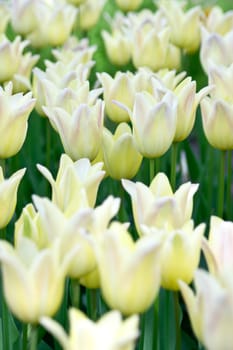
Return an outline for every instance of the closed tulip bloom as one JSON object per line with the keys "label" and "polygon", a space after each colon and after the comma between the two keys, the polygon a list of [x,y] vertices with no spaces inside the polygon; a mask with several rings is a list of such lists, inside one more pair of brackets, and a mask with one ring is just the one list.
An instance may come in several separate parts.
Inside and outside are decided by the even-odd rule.
{"label": "closed tulip bloom", "polygon": [[12,1],[11,12],[11,21],[13,28],[15,32],[21,35],[25,35],[30,33],[36,26],[37,21],[36,12],[36,6],[38,2],[38,0],[14,0]]}
{"label": "closed tulip bloom", "polygon": [[159,4],[165,15],[171,28],[171,39],[172,43],[188,52],[195,52],[199,48],[200,42],[200,18],[202,13],[201,8],[197,6],[193,7],[189,10],[185,11],[184,8],[185,2],[173,1],[162,0]]}
{"label": "closed tulip bloom", "polygon": [[211,7],[210,11],[204,23],[205,26],[208,31],[217,33],[221,35],[224,35],[233,29],[233,12],[231,11],[226,11],[225,13],[221,7],[216,5],[216,6]]}
{"label": "closed tulip bloom", "polygon": [[104,176],[104,172],[102,169],[103,163],[96,163],[95,165],[91,165],[89,159],[81,159],[77,161],[72,161],[70,157],[65,154],[61,156],[58,172],[55,180],[48,169],[40,165],[37,166],[39,170],[49,182],[52,188],[52,201],[68,216],[72,215],[75,212],[81,207],[94,207],[96,201],[97,193],[100,183]]}
{"label": "closed tulip bloom", "polygon": [[111,34],[106,31],[102,31],[101,34],[104,41],[105,47],[107,54],[108,57],[111,63],[118,66],[122,66],[128,64],[130,60],[131,56],[131,42],[130,38],[119,30],[114,30],[112,34]]}
{"label": "closed tulip bloom", "polygon": [[27,169],[23,169],[19,170],[13,174],[10,178],[6,179],[4,179],[4,177],[2,167],[0,167],[0,208],[1,212],[0,223],[0,228],[4,228],[8,224],[12,217],[14,213],[17,201],[17,193],[19,184],[23,177],[26,170]]}
{"label": "closed tulip bloom", "polygon": [[3,277],[3,288],[6,301],[13,314],[22,322],[34,324],[38,322],[41,316],[53,316],[57,311],[62,301],[65,277],[65,265],[60,264],[58,250],[56,247],[39,251],[34,243],[30,240],[26,238],[22,238],[18,243],[17,247],[13,248],[7,241],[0,241],[0,255]]}
{"label": "closed tulip bloom", "polygon": [[23,144],[26,137],[29,116],[35,104],[35,99],[32,99],[32,94],[30,92],[24,95],[21,93],[16,94],[12,94],[13,85],[11,82],[6,85],[4,90],[1,86],[0,89],[0,105],[1,109],[0,122],[1,126],[0,133],[0,159],[8,158],[16,154],[21,148]]}
{"label": "closed tulip bloom", "polygon": [[54,124],[59,135],[65,151],[74,161],[83,158],[88,158],[92,161],[97,155],[100,147],[102,135],[104,112],[104,103],[102,100],[98,100],[92,107],[86,104],[81,104],[70,114],[61,108],[51,108],[47,107],[45,111],[52,124]]}
{"label": "closed tulip bloom", "polygon": [[135,90],[132,73],[126,72],[128,73],[117,72],[113,79],[109,74],[103,73],[97,74],[98,78],[102,85],[104,90],[104,97],[106,112],[107,116],[114,122],[122,122],[129,121],[129,117],[128,112],[122,109],[117,105],[113,102],[114,100],[118,101],[126,106],[130,109],[133,107],[134,100],[135,94]]}
{"label": "closed tulip bloom", "polygon": [[211,92],[211,97],[215,99],[219,99],[223,100],[228,103],[233,104],[233,63],[228,67],[221,65],[212,64],[208,72],[209,84],[213,86]]}
{"label": "closed tulip bloom", "polygon": [[153,239],[155,237],[145,237],[133,243],[131,236],[126,230],[123,225],[117,225],[109,229],[104,235],[100,246],[97,250],[97,257],[101,283],[101,288],[105,301],[112,309],[116,309],[126,315],[144,312],[149,308],[158,293],[160,281],[160,261],[161,241]]}
{"label": "closed tulip bloom", "polygon": [[1,3],[0,6],[0,33],[4,33],[5,31],[10,18],[10,11],[8,5],[9,4]]}
{"label": "closed tulip bloom", "polygon": [[129,11],[133,11],[138,9],[141,4],[142,4],[143,0],[115,0],[117,5],[120,9],[121,10],[126,12]]}
{"label": "closed tulip bloom", "polygon": [[143,233],[143,225],[163,229],[169,229],[169,230],[181,228],[183,227],[185,223],[191,219],[193,204],[193,197],[198,188],[198,184],[192,184],[188,182],[182,185],[173,193],[167,176],[163,173],[158,173],[152,181],[149,187],[139,181],[135,183],[129,180],[122,180],[122,185],[131,197],[134,219],[138,232],[141,236]]}
{"label": "closed tulip bloom", "polygon": [[229,150],[233,149],[233,139],[232,135],[233,129],[233,104],[230,104],[221,99],[212,99],[206,96],[201,102],[202,123],[205,135],[209,143],[215,148],[222,150]]}
{"label": "closed tulip bloom", "polygon": [[[161,286],[166,289],[171,290],[179,290],[179,279],[189,284],[192,280],[195,272],[199,264],[201,251],[202,240],[205,228],[204,223],[194,229],[193,221],[189,221],[181,228],[170,232],[165,229],[164,232],[163,247],[161,255]],[[162,234],[157,230],[152,228],[152,229],[147,230],[147,234],[153,235]]]}
{"label": "closed tulip bloom", "polygon": [[200,342],[209,350],[231,350],[233,342],[232,324],[233,320],[233,288],[231,279],[229,274],[218,279],[205,271],[197,270],[194,280],[196,293],[189,287],[184,282],[180,282],[180,286],[181,292],[187,307],[193,331]]}
{"label": "closed tulip bloom", "polygon": [[165,28],[158,31],[158,28],[150,23],[145,22],[140,25],[139,28],[136,28],[133,34],[132,47],[132,57],[133,63],[136,68],[145,67],[149,67],[152,71],[156,71],[163,68],[176,69],[180,68],[180,59],[181,57],[179,49],[170,43],[170,32],[169,28]]}
{"label": "closed tulip bloom", "polygon": [[69,334],[67,334],[60,324],[50,318],[44,317],[41,318],[40,322],[43,326],[46,329],[58,340],[61,345],[63,350],[108,350],[112,349],[117,350],[133,350],[136,340],[139,335],[138,326],[139,328],[139,317],[135,315],[123,320],[120,313],[116,310],[110,311],[101,317],[96,323],[91,320],[81,311],[77,309],[71,308],[69,311],[69,321],[70,325]]}
{"label": "closed tulip bloom", "polygon": [[157,97],[146,92],[136,93],[134,105],[132,111],[128,110],[133,127],[133,133],[138,151],[145,157],[150,158],[160,157],[168,150],[172,143],[175,134],[177,117],[177,101],[175,96],[171,92],[167,91],[163,93],[161,98],[159,95],[159,91]]}
{"label": "closed tulip bloom", "polygon": [[22,57],[22,55],[24,48],[28,45],[28,41],[21,41],[20,37],[18,35],[12,42],[3,34],[1,34],[0,37],[0,82],[2,83],[10,80],[14,77],[12,76],[17,73]]}
{"label": "closed tulip bloom", "polygon": [[134,139],[133,138],[130,126],[125,123],[120,123],[115,132],[113,136],[110,131],[105,128],[103,134],[103,147],[104,161],[107,172],[111,177],[118,180],[124,178],[131,178],[135,176],[138,171],[142,161],[142,155],[137,151]]}
{"label": "closed tulip bloom", "polygon": [[233,30],[230,31],[223,36],[217,33],[210,33],[204,28],[202,28],[202,39],[200,53],[200,58],[202,66],[206,73],[208,74],[209,69],[212,64],[228,66],[232,65],[233,59]]}
{"label": "closed tulip bloom", "polygon": [[103,8],[106,2],[106,0],[98,0],[98,2],[94,0],[87,0],[82,4],[80,5],[79,10],[80,11],[79,16],[79,25],[82,30],[88,30],[92,28],[98,21],[101,14]]}
{"label": "closed tulip bloom", "polygon": [[58,2],[54,0],[47,2],[39,2],[36,7],[36,25],[33,29],[27,36],[31,43],[31,45],[38,48],[49,45],[54,46],[62,45],[68,38],[73,28],[75,21],[77,13],[77,9],[73,6],[66,3]]}
{"label": "closed tulip bloom", "polygon": [[218,275],[223,271],[227,271],[231,272],[233,268],[233,258],[232,254],[233,250],[233,222],[229,221],[225,221],[220,218],[215,216],[211,216],[210,225],[210,229],[208,239],[203,240],[203,249],[204,253],[208,266],[209,271],[213,274]]}
{"label": "closed tulip bloom", "polygon": [[176,96],[177,96],[178,102],[177,119],[176,130],[174,138],[174,142],[178,142],[182,141],[189,136],[192,130],[195,121],[196,113],[197,108],[201,100],[208,94],[212,87],[206,87],[202,89],[196,94],[196,82],[191,80],[191,77],[188,77],[178,84],[173,91]]}

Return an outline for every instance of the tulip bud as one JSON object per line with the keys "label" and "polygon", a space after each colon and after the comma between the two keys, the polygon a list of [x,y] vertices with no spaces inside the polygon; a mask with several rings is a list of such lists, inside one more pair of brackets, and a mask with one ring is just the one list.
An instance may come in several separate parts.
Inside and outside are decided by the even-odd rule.
{"label": "tulip bud", "polygon": [[113,178],[119,180],[123,178],[131,178],[135,176],[140,166],[142,161],[142,157],[136,148],[135,142],[132,135],[130,126],[126,123],[122,123],[118,125],[118,126],[113,136],[111,132],[104,128],[103,137],[103,147],[104,161],[106,168],[108,174]]}

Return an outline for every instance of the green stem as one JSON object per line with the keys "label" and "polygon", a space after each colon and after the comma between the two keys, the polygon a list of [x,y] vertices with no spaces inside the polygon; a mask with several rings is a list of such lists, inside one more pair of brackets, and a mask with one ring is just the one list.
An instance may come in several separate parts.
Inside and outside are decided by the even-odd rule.
{"label": "green stem", "polygon": [[27,340],[28,326],[27,324],[23,324],[22,329],[22,350],[27,350]]}
{"label": "green stem", "polygon": [[210,216],[212,213],[212,208],[213,202],[212,204],[213,198],[213,163],[214,156],[213,153],[213,148],[211,147],[209,147],[208,152],[208,179],[209,177],[208,186],[208,200],[209,210]]}
{"label": "green stem", "polygon": [[51,151],[51,126],[48,120],[46,118],[46,166],[49,170],[50,168]]}
{"label": "green stem", "polygon": [[7,305],[5,301],[5,299],[3,296],[2,301],[2,315],[3,333],[3,346],[4,350],[8,350],[10,349],[9,346],[9,311]]}
{"label": "green stem", "polygon": [[38,327],[35,325],[31,325],[31,327],[29,335],[29,349],[32,350],[37,350],[38,338]]}
{"label": "green stem", "polygon": [[162,158],[156,158],[155,161],[155,173],[158,174],[160,170],[160,167],[161,163],[160,165],[161,161],[160,163],[161,159]]}
{"label": "green stem", "polygon": [[80,304],[80,285],[78,280],[74,279],[72,279],[70,284],[71,292],[71,298],[72,306],[76,308],[79,308]]}
{"label": "green stem", "polygon": [[175,349],[177,350],[181,350],[181,338],[180,321],[180,313],[179,300],[179,296],[178,292],[173,292],[174,302],[174,312],[175,316],[176,332],[176,344]]}
{"label": "green stem", "polygon": [[6,240],[7,238],[7,231],[6,227],[5,227],[1,229],[0,232],[0,239]]}
{"label": "green stem", "polygon": [[96,289],[88,289],[88,288],[86,289],[87,295],[87,312],[89,317],[94,321],[96,321],[98,316],[97,313],[97,293]]}
{"label": "green stem", "polygon": [[145,323],[145,313],[144,313],[140,315],[140,331],[139,346],[139,350],[143,350],[144,346],[144,336],[146,324]]}
{"label": "green stem", "polygon": [[149,179],[150,183],[151,183],[154,177],[155,173],[155,163],[154,159],[149,159]]}
{"label": "green stem", "polygon": [[226,187],[227,192],[227,196],[226,200],[227,206],[227,215],[229,220],[231,219],[232,207],[231,193],[232,175],[232,151],[229,150],[227,154],[227,189]]}
{"label": "green stem", "polygon": [[219,186],[218,199],[217,214],[220,218],[221,217],[223,216],[224,202],[224,184],[225,166],[225,156],[226,152],[225,151],[221,151],[220,155],[220,159],[219,178]]}
{"label": "green stem", "polygon": [[178,143],[173,143],[171,151],[171,169],[170,180],[171,186],[174,192],[176,185],[176,167],[177,163],[178,147]]}

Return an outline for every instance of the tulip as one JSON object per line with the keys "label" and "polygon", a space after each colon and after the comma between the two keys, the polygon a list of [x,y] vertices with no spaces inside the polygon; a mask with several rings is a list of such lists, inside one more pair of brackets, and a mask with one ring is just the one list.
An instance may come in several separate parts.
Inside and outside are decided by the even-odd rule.
{"label": "tulip", "polygon": [[116,0],[116,3],[117,5],[120,9],[121,10],[126,12],[131,11],[137,10],[141,4],[142,4],[143,0]]}
{"label": "tulip", "polygon": [[174,94],[177,96],[178,102],[177,119],[176,130],[174,138],[174,142],[178,142],[182,141],[189,136],[192,130],[195,120],[196,112],[198,105],[203,98],[208,94],[212,87],[206,87],[202,89],[196,94],[196,82],[192,81],[190,77],[186,78],[174,88]]}
{"label": "tulip", "polygon": [[158,293],[160,281],[160,260],[161,242],[153,237],[146,237],[142,238],[136,242],[133,242],[132,238],[123,225],[114,225],[114,226],[104,233],[100,246],[96,247],[97,251],[97,258],[101,283],[101,288],[105,301],[112,309],[116,309],[125,315],[144,312],[149,308]]}
{"label": "tulip", "polygon": [[74,60],[77,64],[77,66],[80,62],[82,64],[86,64],[92,60],[93,55],[97,48],[95,45],[91,46],[89,46],[89,39],[85,38],[78,40],[76,36],[70,36],[67,40],[63,45],[62,47],[55,49],[51,50],[56,59],[67,64]]}
{"label": "tulip", "polygon": [[45,72],[36,67],[33,71],[33,93],[37,100],[35,108],[40,115],[45,116],[45,111],[43,110],[43,106],[52,107],[62,107],[67,108],[65,106],[72,102],[72,106],[74,106],[74,101],[77,97],[77,102],[75,105],[76,108],[78,103],[89,103],[88,97],[89,93],[89,84],[87,80],[92,65],[92,61],[86,64],[76,64],[76,60],[67,63],[60,61],[53,64],[48,64]]}
{"label": "tulip", "polygon": [[102,163],[97,163],[93,166],[88,159],[81,159],[75,162],[73,162],[66,154],[62,154],[60,161],[59,168],[55,181],[49,170],[41,165],[37,165],[39,170],[49,182],[52,187],[52,201],[68,216],[70,216],[80,208],[90,207],[94,207],[96,200],[98,188],[104,175],[104,171],[102,171]]}
{"label": "tulip", "polygon": [[223,36],[217,33],[210,33],[204,28],[202,28],[202,39],[200,53],[200,58],[202,66],[206,73],[208,74],[209,69],[212,64],[228,66],[232,64],[233,60],[233,30],[230,31]]}
{"label": "tulip", "polygon": [[49,3],[43,2],[39,2],[36,8],[36,25],[33,29],[27,36],[33,46],[38,48],[49,45],[54,46],[62,45],[68,38],[73,28],[75,21],[77,13],[77,9],[69,4],[56,2],[57,1],[53,0]]}
{"label": "tulip", "polygon": [[136,68],[143,67],[149,67],[152,71],[156,71],[163,68],[176,69],[180,68],[180,63],[181,57],[179,49],[170,43],[170,30],[167,28],[160,29],[160,31],[154,26],[145,22],[140,25],[139,28],[136,28],[133,34],[132,49],[132,57],[133,63]]}
{"label": "tulip", "polygon": [[160,260],[161,264],[161,286],[166,289],[175,291],[179,290],[179,279],[189,284],[193,280],[194,273],[198,266],[200,259],[202,241],[205,228],[204,223],[194,229],[193,221],[189,220],[182,228],[169,231],[169,229],[159,230],[152,227],[150,228],[144,227],[144,231],[148,235],[163,237],[163,247]]}
{"label": "tulip", "polygon": [[25,35],[28,34],[36,27],[37,23],[37,18],[36,16],[38,0],[14,0],[12,1],[11,12],[11,21],[13,28],[15,32],[21,35]]}
{"label": "tulip", "polygon": [[11,80],[12,80],[13,84],[13,89],[14,93],[21,92],[25,93],[26,92],[30,90],[31,90],[31,74],[33,66],[36,64],[39,58],[39,55],[33,55],[30,53],[26,53],[28,54],[23,55],[19,63],[19,66],[16,73],[13,76]]}
{"label": "tulip", "polygon": [[214,147],[221,150],[229,150],[233,149],[233,140],[232,136],[233,128],[233,118],[232,120],[233,112],[233,104],[230,104],[221,99],[212,99],[206,96],[201,102],[202,122],[205,135],[209,143]]}
{"label": "tulip", "polygon": [[106,168],[108,174],[113,178],[119,180],[123,178],[131,178],[135,176],[140,166],[142,161],[142,157],[136,148],[135,142],[132,135],[131,129],[128,124],[124,123],[120,123],[115,132],[113,136],[110,131],[105,128],[103,134],[103,149],[104,161]]}
{"label": "tulip", "polygon": [[233,248],[233,223],[229,221],[225,221],[220,218],[215,216],[211,216],[210,225],[210,229],[208,239],[203,241],[203,249],[204,253],[208,266],[209,271],[213,274],[218,275],[223,271],[232,271],[233,267],[233,258],[232,254]]}
{"label": "tulip", "polygon": [[73,350],[77,349],[82,350],[108,350],[112,349],[117,350],[133,350],[135,342],[139,334],[138,330],[139,324],[139,319],[137,315],[134,315],[124,320],[121,319],[121,314],[116,310],[108,312],[99,319],[96,323],[87,318],[87,317],[82,311],[72,308],[69,311],[69,316],[70,326],[69,335],[67,335],[63,328],[55,321],[47,317],[42,317],[40,321],[44,328],[48,330],[59,342],[64,350]]}
{"label": "tulip", "polygon": [[198,270],[195,275],[194,283],[195,281],[196,296],[191,288],[181,281],[180,286],[181,292],[186,304],[194,333],[199,340],[209,350],[229,350],[232,348],[233,338],[232,329],[231,325],[233,321],[233,288],[231,279],[229,274],[218,281],[215,277],[207,273],[206,271]]}
{"label": "tulip", "polygon": [[95,255],[87,234],[87,228],[91,225],[92,217],[92,209],[86,209],[80,210],[68,218],[65,215],[56,205],[46,198],[41,198],[34,195],[33,199],[39,214],[40,225],[42,229],[42,235],[45,237],[43,241],[47,241],[47,246],[54,246],[58,240],[59,242],[59,251],[60,259],[66,266],[66,275],[72,278],[78,279],[92,271],[96,266],[96,260]]}
{"label": "tulip", "polygon": [[19,170],[15,173],[9,178],[8,179],[4,179],[4,177],[2,167],[0,167],[0,205],[1,215],[0,224],[0,228],[4,228],[10,221],[12,217],[15,210],[17,199],[17,193],[19,184],[23,177],[26,170],[27,169],[23,169]]}
{"label": "tulip", "polygon": [[7,304],[14,315],[23,322],[37,324],[41,316],[53,316],[57,311],[62,301],[65,277],[65,265],[59,262],[58,250],[55,246],[52,248],[39,251],[34,243],[30,240],[26,238],[21,238],[17,247],[13,248],[10,243],[3,241],[0,242],[0,258],[3,276],[3,288],[4,294]]}
{"label": "tulip", "polygon": [[161,93],[158,89],[157,94],[152,95],[146,92],[136,93],[134,105],[132,111],[127,108],[133,127],[133,135],[135,139],[137,149],[144,157],[153,158],[162,156],[169,148],[172,143],[176,129],[177,113],[177,101],[174,95],[170,92],[166,90]]}
{"label": "tulip", "polygon": [[177,1],[166,1],[161,0],[159,6],[164,13],[168,21],[168,23],[171,29],[171,42],[175,45],[183,49],[188,52],[195,52],[199,48],[200,42],[200,19],[202,14],[200,6],[193,7],[189,10],[185,12],[184,7],[185,3]]}
{"label": "tulip", "polygon": [[118,66],[122,66],[128,64],[130,60],[131,56],[131,42],[129,36],[126,35],[119,30],[115,30],[112,34],[110,34],[106,31],[102,31],[101,33],[104,43],[107,54],[108,57],[111,63]]}
{"label": "tulip", "polygon": [[125,105],[130,109],[133,107],[134,98],[135,94],[135,89],[133,81],[133,77],[132,73],[127,73],[117,72],[113,79],[109,74],[105,73],[101,73],[97,74],[97,76],[103,87],[104,91],[104,98],[107,116],[114,122],[120,122],[129,121],[129,116],[127,111],[123,110],[113,103],[113,99]]}
{"label": "tulip", "polygon": [[158,173],[152,181],[149,187],[140,182],[135,183],[129,180],[122,180],[122,184],[124,188],[129,194],[131,197],[134,219],[138,233],[143,236],[143,229],[142,225],[163,229],[169,229],[169,230],[182,228],[185,224],[185,223],[191,219],[193,204],[193,197],[198,188],[198,184],[192,184],[188,182],[182,185],[173,193],[168,179],[164,173]]}
{"label": "tulip", "polygon": [[6,28],[10,18],[10,12],[7,4],[1,3],[0,6],[0,33],[4,33],[6,30]]}
{"label": "tulip", "polygon": [[231,104],[233,103],[233,62],[229,67],[221,66],[214,64],[210,67],[208,75],[209,81],[209,85],[213,86],[212,87],[211,94],[211,98],[215,99],[219,99]]}
{"label": "tulip", "polygon": [[17,36],[12,42],[8,40],[8,38],[3,34],[1,34],[0,39],[0,82],[2,83],[11,80],[14,74],[16,74],[19,68],[20,62],[22,59],[22,53],[24,49],[28,44],[28,41],[21,41],[20,37]]}
{"label": "tulip", "polygon": [[92,28],[98,21],[101,14],[103,8],[106,2],[106,0],[100,0],[97,2],[94,0],[87,0],[82,4],[80,5],[79,12],[80,10],[79,17],[79,25],[81,29],[86,31]]}
{"label": "tulip", "polygon": [[223,12],[222,8],[218,6],[212,6],[204,24],[206,28],[209,32],[214,32],[219,34],[223,36],[233,29],[233,15],[232,11]]}
{"label": "tulip", "polygon": [[1,86],[0,89],[0,100],[1,112],[0,121],[1,125],[0,134],[0,158],[8,158],[16,154],[21,148],[23,144],[26,137],[27,130],[28,124],[27,122],[30,114],[35,104],[35,99],[31,99],[31,91],[25,95],[21,93],[16,94],[12,94],[13,85],[11,82],[6,85],[4,90]]}
{"label": "tulip", "polygon": [[74,161],[83,158],[88,158],[92,161],[97,155],[100,147],[102,134],[104,113],[104,103],[102,100],[98,100],[93,106],[89,106],[86,104],[81,104],[70,114],[63,109],[58,107],[51,108],[47,107],[44,110],[52,125],[54,125],[60,136],[65,151]]}

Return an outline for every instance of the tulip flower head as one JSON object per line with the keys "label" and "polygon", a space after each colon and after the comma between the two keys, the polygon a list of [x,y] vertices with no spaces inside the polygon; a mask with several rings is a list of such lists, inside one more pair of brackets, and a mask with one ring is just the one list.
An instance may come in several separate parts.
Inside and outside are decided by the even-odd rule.
{"label": "tulip flower head", "polygon": [[121,314],[117,311],[111,311],[102,316],[96,323],[87,318],[85,314],[79,310],[72,308],[69,311],[69,316],[70,326],[69,335],[67,335],[63,328],[55,321],[46,317],[41,318],[40,322],[51,334],[55,336],[61,345],[63,350],[73,350],[77,349],[82,350],[108,350],[112,349],[117,350],[133,350],[136,340],[139,335],[138,326],[139,328],[139,319],[137,315],[134,315],[124,320],[121,319]]}
{"label": "tulip flower head", "polygon": [[65,277],[65,265],[60,264],[58,250],[55,246],[52,248],[39,251],[34,242],[26,238],[21,238],[18,243],[17,247],[12,247],[10,243],[3,241],[0,242],[0,258],[2,266],[4,295],[7,303],[11,311],[17,318],[26,323],[38,323],[41,316],[52,316],[56,313],[62,301]]}
{"label": "tulip flower head", "polygon": [[24,95],[21,93],[13,94],[13,86],[12,81],[6,85],[4,89],[0,86],[0,103],[1,109],[0,122],[1,126],[0,133],[0,158],[4,159],[12,156],[16,154],[21,148],[23,144],[26,137],[29,116],[35,104],[35,99],[32,99],[32,94],[30,92]]}
{"label": "tulip flower head", "polygon": [[192,184],[188,182],[182,185],[173,193],[167,176],[163,173],[158,173],[152,181],[149,187],[139,181],[135,183],[129,180],[122,180],[122,185],[131,197],[134,219],[137,230],[139,235],[143,235],[143,229],[142,225],[168,230],[182,228],[185,223],[191,219],[193,204],[193,197],[198,188],[198,184]]}
{"label": "tulip flower head", "polygon": [[194,333],[200,342],[209,350],[218,350],[223,349],[230,350],[232,346],[233,340],[232,328],[231,325],[233,321],[233,288],[231,279],[229,273],[226,277],[222,276],[220,280],[205,271],[197,270],[194,278],[196,294],[184,282],[180,281],[180,287],[182,295],[186,304]]}
{"label": "tulip flower head", "polygon": [[97,247],[97,258],[100,276],[101,288],[105,301],[112,309],[116,309],[125,315],[129,315],[146,311],[150,306],[154,300],[158,292],[160,281],[160,262],[161,242],[153,237],[146,237],[142,238],[135,243],[123,225],[117,225],[110,227],[104,235],[100,246]]}
{"label": "tulip flower head", "polygon": [[97,163],[93,166],[88,159],[81,159],[75,162],[73,162],[69,156],[63,154],[60,160],[59,169],[55,180],[47,168],[46,168],[38,164],[38,170],[42,173],[52,186],[52,201],[68,216],[72,215],[79,207],[94,207],[97,195],[99,185],[104,175],[104,171],[102,169],[102,163]]}
{"label": "tulip flower head", "polygon": [[105,128],[103,134],[103,147],[104,161],[107,172],[113,179],[131,178],[135,176],[141,164],[142,160],[141,154],[137,151],[136,147],[135,142],[132,135],[131,129],[128,124],[124,123],[120,123],[115,132],[113,136],[110,131]]}
{"label": "tulip flower head", "polygon": [[208,240],[205,239],[203,242],[203,249],[204,253],[207,263],[209,271],[213,274],[218,276],[223,271],[231,273],[233,266],[233,260],[232,256],[233,246],[233,223],[230,221],[225,221],[220,218],[215,216],[211,216],[210,224],[210,228]]}
{"label": "tulip flower head", "polygon": [[22,179],[26,170],[27,169],[23,169],[19,170],[15,173],[9,178],[8,179],[4,179],[4,177],[2,167],[0,167],[0,207],[1,211],[0,228],[4,228],[10,221],[14,213],[17,201],[17,193],[20,182]]}

